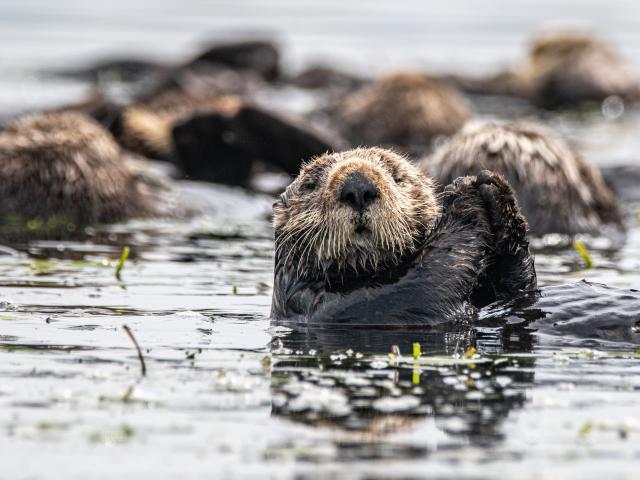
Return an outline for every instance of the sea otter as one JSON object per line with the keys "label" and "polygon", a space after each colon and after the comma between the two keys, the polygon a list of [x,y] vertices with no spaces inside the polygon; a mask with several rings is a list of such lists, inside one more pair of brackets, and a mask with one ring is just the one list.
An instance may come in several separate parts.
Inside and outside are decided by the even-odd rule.
{"label": "sea otter", "polygon": [[449,141],[421,162],[421,170],[445,185],[460,176],[477,174],[483,170],[488,169],[503,175],[516,192],[519,205],[528,222],[531,234],[538,235],[556,233],[572,235],[580,233],[600,234],[616,233],[624,229],[622,211],[613,192],[608,187],[598,169],[588,164],[563,141],[547,129],[533,123],[495,124],[477,124],[471,123]]}
{"label": "sea otter", "polygon": [[436,196],[434,183],[398,154],[379,148],[361,148],[339,153],[322,155],[304,166],[299,175],[274,205],[275,253],[274,287],[271,314],[273,320],[287,319],[309,324],[327,322],[385,325],[432,326],[468,318],[478,306],[536,287],[536,275],[526,236],[526,222],[520,213],[512,190],[501,176],[485,171],[474,177],[463,177],[447,187],[440,198]]}
{"label": "sea otter", "polygon": [[169,160],[175,155],[175,150],[171,132],[175,124],[188,119],[197,113],[214,112],[227,116],[233,115],[240,106],[240,99],[235,96],[223,95],[215,93],[188,93],[178,89],[169,89],[153,97],[133,103],[122,110],[120,123],[117,138],[123,147],[150,158]]}
{"label": "sea otter", "polygon": [[124,155],[110,134],[89,118],[77,113],[61,112],[29,115],[11,122],[0,131],[0,215],[5,230],[18,226],[54,223],[67,229],[99,223],[108,223],[135,217],[153,216],[160,213],[162,202],[158,201],[164,194],[168,201],[169,187],[161,179],[133,160]]}
{"label": "sea otter", "polygon": [[571,107],[587,102],[601,102],[608,97],[619,97],[623,100],[636,100],[640,94],[640,83],[635,75],[614,49],[603,40],[589,33],[577,31],[551,31],[537,36],[531,42],[526,60],[519,66],[511,70],[504,71],[487,78],[466,78],[455,75],[448,77],[458,87],[471,93],[507,95],[526,98],[536,105],[545,108]]}
{"label": "sea otter", "polygon": [[447,136],[456,132],[470,116],[470,110],[464,98],[446,84],[418,73],[396,73],[384,77],[373,83],[344,97],[336,109],[335,115],[336,121],[344,135],[353,146],[370,145],[379,145],[395,148],[407,153],[420,154],[428,150],[435,139],[440,136]]}
{"label": "sea otter", "polygon": [[126,150],[154,159],[166,160],[174,163],[186,178],[235,185],[249,185],[258,164],[293,175],[297,173],[303,161],[321,153],[334,150],[340,145],[336,139],[291,119],[269,111],[233,95],[192,95],[176,90],[168,90],[157,96],[122,107],[100,94],[93,95],[84,101],[57,109],[53,112],[79,112],[89,115],[105,126]]}

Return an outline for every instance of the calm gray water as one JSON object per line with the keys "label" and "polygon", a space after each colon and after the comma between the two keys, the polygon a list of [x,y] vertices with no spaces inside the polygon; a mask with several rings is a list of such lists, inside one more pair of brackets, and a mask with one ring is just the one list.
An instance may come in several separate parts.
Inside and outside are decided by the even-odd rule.
{"label": "calm gray water", "polygon": [[[440,339],[420,334],[387,343],[421,342],[423,355],[417,362],[405,348],[400,359],[391,359],[368,339],[335,331],[303,338],[268,325],[273,247],[268,217],[272,198],[229,188],[184,184],[185,191],[198,194],[209,206],[203,216],[184,222],[135,222],[96,230],[92,242],[36,242],[0,256],[0,478],[452,478],[640,478],[640,359],[638,351],[534,345],[507,350],[490,338],[478,343],[476,353],[460,350],[460,339]],[[533,30],[549,21],[589,25],[614,42],[640,71],[640,3],[631,1],[495,2],[345,1],[158,1],[114,0],[110,2],[3,0],[0,5],[0,116],[79,99],[89,86],[59,79],[42,82],[34,73],[44,68],[76,65],[113,55],[131,54],[173,62],[195,51],[202,41],[256,32],[273,35],[282,44],[287,68],[295,69],[320,58],[356,71],[371,72],[403,67],[479,72],[516,62]],[[632,227],[624,247],[612,252],[601,241],[589,241],[595,269],[587,270],[573,249],[536,255],[541,285],[572,282],[583,278],[624,287],[640,287],[640,230],[637,226],[638,207],[630,204]],[[550,116],[544,120],[568,137],[590,161],[601,164],[635,163],[640,155],[640,114],[632,110],[612,121],[599,114]],[[143,349],[149,374],[141,379],[137,355],[121,326],[129,325]],[[123,244],[133,251],[118,282],[114,274]]]}

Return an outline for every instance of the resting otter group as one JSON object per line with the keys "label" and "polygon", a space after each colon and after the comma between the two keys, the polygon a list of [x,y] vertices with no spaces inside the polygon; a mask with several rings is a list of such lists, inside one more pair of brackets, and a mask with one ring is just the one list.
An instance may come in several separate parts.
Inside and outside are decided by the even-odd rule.
{"label": "resting otter group", "polygon": [[[621,208],[600,174],[551,133],[531,124],[469,126],[460,131],[471,115],[465,99],[444,82],[419,73],[395,73],[373,81],[333,70],[317,69],[295,79],[282,74],[277,50],[271,44],[250,42],[214,47],[186,63],[171,68],[116,61],[112,68],[132,69],[134,81],[145,86],[121,106],[101,96],[63,110],[20,118],[0,130],[2,216],[23,222],[60,219],[71,228],[163,213],[165,183],[137,165],[128,151],[173,161],[186,177],[245,186],[262,167],[295,176],[304,162],[312,158],[274,207],[276,262],[272,314],[275,319],[296,319],[311,323],[324,321],[434,325],[464,318],[489,303],[535,287],[536,276],[527,241],[527,219],[533,234],[600,232],[624,229]],[[601,43],[583,35],[548,36],[534,43],[526,67],[495,79],[510,94],[525,96],[540,104],[575,103],[615,95],[632,99],[636,82],[613,52]],[[284,84],[316,88],[325,98],[297,121],[261,100]],[[390,146],[417,159],[432,151],[436,138],[453,136],[421,164],[422,172],[397,154],[379,147]],[[329,128],[344,138],[327,140],[313,128],[314,114],[331,113]],[[76,111],[85,112],[105,124],[118,143],[106,130]],[[373,146],[338,153],[342,144]],[[142,80],[147,71],[156,78]]]}
{"label": "resting otter group", "polygon": [[325,322],[379,324],[434,325],[468,317],[475,307],[512,295],[518,290],[536,288],[536,276],[526,237],[526,223],[519,211],[512,191],[503,178],[490,172],[460,179],[446,189],[441,199],[437,199],[432,181],[401,157],[387,149],[368,148],[321,156],[307,165],[274,206],[274,223],[276,246],[274,289],[271,316],[275,319],[294,319],[307,323]]}
{"label": "resting otter group", "polygon": [[611,228],[617,231],[623,229],[623,216],[614,194],[607,186],[599,171],[573,152],[566,143],[541,126],[529,123],[503,124],[470,124],[421,163],[422,170],[445,186],[460,176],[475,175],[484,169],[492,170],[505,176],[517,194],[519,204],[528,222],[532,234],[538,235],[557,233],[573,235],[579,233],[600,234]]}

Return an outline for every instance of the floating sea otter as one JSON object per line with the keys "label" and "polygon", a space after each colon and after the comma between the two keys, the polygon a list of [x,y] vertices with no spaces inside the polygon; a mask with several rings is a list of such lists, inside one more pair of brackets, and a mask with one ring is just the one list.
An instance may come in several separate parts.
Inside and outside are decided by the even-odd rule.
{"label": "floating sea otter", "polygon": [[536,276],[526,237],[526,223],[519,211],[512,190],[503,178],[490,172],[459,179],[437,199],[433,182],[397,154],[384,149],[370,148],[320,156],[305,166],[274,207],[274,221],[276,245],[274,290],[271,314],[273,319],[291,319],[307,323],[332,322],[358,322],[370,325],[434,325],[468,317],[475,308],[501,298],[509,298],[518,291],[536,288]]}
{"label": "floating sea otter", "polygon": [[389,75],[346,96],[340,103],[335,112],[336,121],[345,136],[352,146],[377,145],[393,147],[412,154],[422,154],[429,150],[436,137],[452,135],[461,128],[470,116],[470,110],[464,98],[446,84],[417,73],[399,73]]}
{"label": "floating sea otter", "polygon": [[564,142],[547,129],[531,123],[503,124],[470,124],[421,163],[421,169],[445,186],[460,176],[473,175],[487,169],[503,175],[516,192],[519,205],[528,222],[531,233],[538,235],[557,233],[573,235],[579,233],[601,234],[610,232],[615,233],[624,229],[622,212],[615,196],[605,182],[599,170],[589,165]]}
{"label": "floating sea otter", "polygon": [[91,119],[76,113],[49,113],[25,116],[10,123],[0,133],[0,211],[4,232],[25,225],[45,225],[61,227],[65,230],[98,223],[108,223],[138,217],[158,215],[163,207],[159,196],[169,193],[169,188],[162,180],[130,157],[125,156],[110,135]]}
{"label": "floating sea otter", "polygon": [[284,117],[254,105],[235,95],[193,94],[170,88],[158,95],[125,107],[119,107],[107,101],[104,97],[96,96],[84,102],[66,107],[61,111],[79,111],[89,114],[106,126],[124,148],[150,158],[172,161],[188,179],[247,186],[258,163],[291,174],[297,173],[303,161],[325,152],[334,150],[337,143],[324,135]]}
{"label": "floating sea otter", "polygon": [[450,77],[458,87],[471,93],[509,95],[526,98],[542,108],[552,108],[577,105],[584,102],[600,102],[612,96],[633,100],[640,96],[640,84],[637,78],[612,47],[595,36],[584,32],[558,31],[543,34],[533,39],[525,62],[518,68],[500,73],[488,78],[465,78],[454,75]]}

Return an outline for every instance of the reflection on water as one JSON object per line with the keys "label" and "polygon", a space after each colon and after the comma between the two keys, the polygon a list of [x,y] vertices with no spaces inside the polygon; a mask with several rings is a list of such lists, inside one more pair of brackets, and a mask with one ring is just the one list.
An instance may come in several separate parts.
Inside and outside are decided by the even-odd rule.
{"label": "reflection on water", "polygon": [[[502,439],[501,423],[512,409],[520,407],[524,401],[524,389],[533,383],[535,358],[527,355],[495,355],[491,340],[477,343],[462,333],[423,334],[379,330],[375,332],[299,332],[279,337],[272,352],[274,365],[271,378],[273,414],[314,426],[338,428],[350,433],[344,437],[350,442],[345,452],[348,457],[380,458],[402,455],[397,445],[389,452],[385,437],[409,429],[417,423],[433,418],[441,435],[452,436],[461,447],[467,440],[474,444],[489,446]],[[405,457],[428,453],[430,446],[406,445]],[[414,344],[420,345],[421,354],[412,355]],[[485,344],[489,346],[489,352],[483,352]]]}

